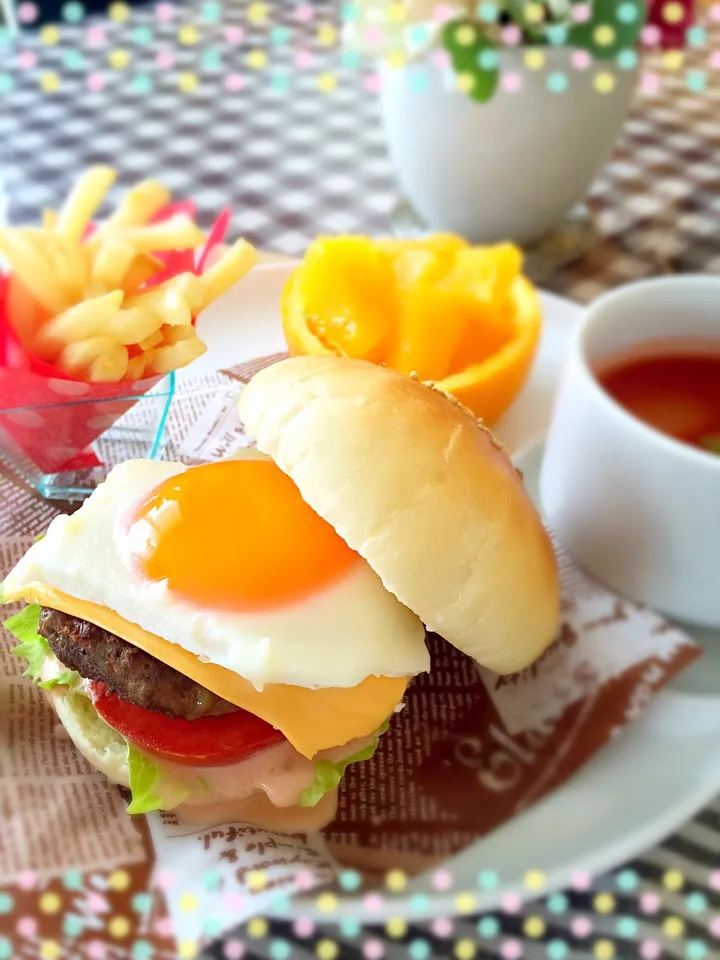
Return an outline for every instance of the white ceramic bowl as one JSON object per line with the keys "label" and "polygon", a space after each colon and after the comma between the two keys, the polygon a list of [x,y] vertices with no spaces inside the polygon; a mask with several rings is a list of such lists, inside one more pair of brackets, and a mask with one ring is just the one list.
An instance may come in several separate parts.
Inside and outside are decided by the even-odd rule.
{"label": "white ceramic bowl", "polygon": [[[421,66],[430,88],[420,93],[413,88],[412,68],[395,69],[382,65],[381,107],[389,150],[401,188],[422,219],[433,229],[459,233],[475,243],[511,240],[520,243],[532,242],[557,225],[575,204],[583,199],[610,152],[625,120],[637,73],[621,69],[612,62],[579,70],[570,65],[571,50],[564,48],[543,49],[547,66],[535,72],[523,67],[524,49],[501,52],[501,73],[518,72],[524,84],[518,93],[506,93],[498,87],[492,99],[482,105],[454,88],[455,76],[424,61]],[[559,70],[567,75],[569,82],[566,91],[554,94],[547,89],[548,75]],[[615,84],[612,93],[600,94],[592,83],[599,72],[611,73]]]}
{"label": "white ceramic bowl", "polygon": [[625,411],[598,383],[592,371],[597,363],[644,343],[666,339],[713,339],[720,346],[720,277],[686,276],[643,281],[604,295],[591,306],[573,337],[553,414],[541,476],[540,497],[550,525],[568,549],[585,568],[616,591],[679,619],[709,627],[720,627],[720,458],[669,438]]}

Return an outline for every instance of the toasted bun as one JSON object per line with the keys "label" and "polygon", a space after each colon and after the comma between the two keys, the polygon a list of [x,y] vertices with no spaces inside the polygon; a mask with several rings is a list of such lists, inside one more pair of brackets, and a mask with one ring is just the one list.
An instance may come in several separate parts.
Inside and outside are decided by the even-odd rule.
{"label": "toasted bun", "polygon": [[306,502],[335,528],[342,538],[369,563],[389,590],[436,632],[482,665],[504,675],[524,668],[539,656],[553,638],[558,621],[559,601],[557,570],[551,544],[518,473],[500,445],[467,409],[435,388],[368,362],[330,357],[303,356],[280,361],[258,373],[240,395],[239,412],[251,437],[296,484]]}
{"label": "toasted bun", "polygon": [[[323,828],[333,819],[337,806],[337,790],[327,792],[315,807],[292,806],[279,808],[273,805],[264,793],[256,792],[252,796],[229,797],[225,781],[225,790],[221,791],[211,788],[202,795],[202,801],[185,802],[173,808],[172,812],[182,821],[200,825],[208,825],[220,822],[239,821],[289,833],[315,831]],[[45,692],[61,723],[79,751],[91,765],[107,777],[110,782],[128,788],[129,780],[126,743],[101,720],[88,697],[76,694],[68,694],[65,688],[59,687]],[[202,770],[207,776],[207,767]]]}

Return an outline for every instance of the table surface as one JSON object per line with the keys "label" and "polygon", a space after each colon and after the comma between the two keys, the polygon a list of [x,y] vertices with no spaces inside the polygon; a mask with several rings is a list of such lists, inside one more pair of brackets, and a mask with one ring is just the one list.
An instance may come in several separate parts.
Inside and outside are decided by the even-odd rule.
{"label": "table surface", "polygon": [[[250,24],[247,1],[225,4],[221,22],[209,22],[212,4],[187,3],[176,9],[174,18],[160,21],[156,8],[137,8],[123,24],[97,19],[74,26],[62,25],[59,38],[29,34],[3,50],[0,102],[0,171],[11,221],[31,221],[66,192],[77,172],[93,162],[109,162],[119,167],[119,189],[149,175],[162,179],[176,194],[196,199],[200,223],[208,223],[220,206],[233,208],[232,230],[266,250],[298,255],[317,233],[389,233],[399,196],[384,144],[375,96],[365,90],[367,69],[341,64],[339,52],[316,44],[319,26],[336,24],[335,3],[304,4],[315,16],[300,23],[289,0],[267,5],[268,22]],[[589,202],[599,236],[589,252],[553,275],[544,286],[584,303],[616,284],[662,272],[720,271],[720,71],[710,72],[703,94],[688,92],[682,75],[666,76],[658,93],[638,95],[613,157],[596,182]],[[714,803],[677,834],[625,868],[636,872],[639,885],[634,893],[618,889],[617,874],[595,880],[590,890],[568,892],[567,901],[541,902],[513,915],[499,916],[499,933],[481,940],[488,955],[546,957],[548,939],[566,940],[569,958],[592,955],[597,938],[607,940],[597,957],[686,957],[691,960],[720,955],[720,939],[708,934],[708,924],[720,915],[720,875],[710,872],[720,864],[720,802]],[[454,940],[479,940],[477,917],[456,921],[451,941],[437,937],[428,924],[418,923],[396,942],[370,926],[356,938],[344,938],[331,926],[302,941],[283,923],[271,931],[292,943],[293,958],[311,957],[324,934],[342,942],[342,958],[361,957],[369,940],[381,942],[365,956],[407,957],[410,940],[426,937],[434,956],[451,955]],[[682,872],[683,892],[668,893],[662,882],[668,868]],[[701,68],[720,35],[711,33],[707,46],[691,55],[689,65]],[[268,66],[249,70],[243,61],[251,50],[267,52]],[[598,891],[612,892],[616,902],[608,915],[596,911]],[[246,944],[246,956],[268,957],[270,939]],[[541,918],[546,932],[534,939],[523,926],[528,916]],[[318,90],[317,76],[330,72],[338,86],[329,94]],[[681,918],[685,933],[673,937],[673,923],[668,918]],[[589,918],[593,931],[582,933],[581,917]],[[279,30],[290,28],[292,42]]]}

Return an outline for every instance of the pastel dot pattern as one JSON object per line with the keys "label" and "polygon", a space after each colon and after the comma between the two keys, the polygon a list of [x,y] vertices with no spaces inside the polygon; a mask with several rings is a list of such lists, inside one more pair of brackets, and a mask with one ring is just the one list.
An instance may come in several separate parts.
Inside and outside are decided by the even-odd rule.
{"label": "pastel dot pattern", "polygon": [[[153,5],[157,25],[169,24],[186,56],[198,56],[193,65],[171,80],[176,59],[171,49],[156,52],[152,72],[135,72],[135,49],[153,46],[155,25],[128,26],[123,47],[110,48],[106,29],[94,24],[83,30],[78,46],[65,48],[72,27],[84,20],[87,11],[81,2],[65,2],[60,9],[60,22],[40,29],[38,52],[24,49],[18,40],[17,65],[29,72],[41,67],[35,81],[46,94],[58,92],[78,74],[89,93],[102,93],[108,84],[107,74],[92,72],[84,53],[102,49],[106,67],[136,94],[148,94],[163,77],[189,95],[200,86],[200,74],[219,74],[221,86],[229,93],[241,93],[251,73],[265,70],[276,92],[288,92],[292,73],[278,71],[272,64],[272,49],[293,46],[296,26],[314,24],[307,51],[299,47],[293,52],[295,69],[315,71],[315,85],[330,95],[338,88],[339,73],[316,68],[316,51],[327,52],[338,40],[334,25],[316,22],[319,15],[310,3],[295,3],[292,15],[281,25],[272,25],[273,3],[246,4],[244,27],[223,23],[223,3],[208,2],[198,5],[198,23],[185,23],[180,7],[168,2]],[[642,922],[655,922],[674,950],[689,960],[709,959],[720,942],[720,918],[704,892],[695,890],[679,869],[668,869],[660,879],[667,898],[693,915],[692,928],[668,909],[664,895],[641,893],[642,880],[632,868],[626,868],[614,875],[612,889],[590,897],[588,916],[575,915],[568,926],[590,958],[612,960],[619,951],[610,936],[637,942],[637,955],[644,960],[658,960],[664,951],[658,939],[639,939]],[[489,941],[504,960],[522,960],[523,942],[502,936],[507,920],[540,950],[551,960],[567,960],[571,947],[558,935],[544,941],[553,924],[571,912],[567,893],[552,893],[542,902],[547,918],[539,910],[515,918],[524,904],[515,894],[502,898],[503,922],[491,913],[471,919],[476,936],[451,939],[456,929],[451,917],[436,918],[428,928],[442,942],[443,956],[472,960]],[[618,82],[613,72],[583,50],[573,50],[565,70],[555,69],[543,50],[529,48],[516,66],[500,74],[500,92],[520,95],[526,84],[542,82],[552,94],[563,95],[583,70],[598,95],[610,95]],[[86,954],[94,960],[104,960],[103,936],[134,960],[152,960],[153,948],[145,939],[127,943],[133,922],[152,911],[152,895],[138,892],[129,904],[134,917],[105,914],[105,929]],[[405,949],[410,960],[431,960],[436,945],[414,934],[413,924],[429,912],[431,897],[415,892],[409,898],[411,918],[396,916],[378,922],[393,941],[413,937],[396,949]],[[70,911],[72,897],[46,892],[29,871],[20,876],[18,886],[36,898],[38,916],[60,918],[64,937],[78,937],[84,929],[84,918]],[[496,891],[503,879],[490,868],[478,873],[475,892],[457,889],[451,872],[439,869],[432,877],[433,896],[448,894],[458,914],[473,914],[480,894]],[[690,93],[703,93],[709,79],[705,69],[685,69],[685,53],[670,50],[663,57],[662,70],[676,74]],[[38,938],[37,920],[29,916],[12,919],[20,937],[34,942],[40,960],[55,960],[63,955],[58,941]],[[388,872],[383,893],[365,893],[364,906],[369,913],[379,913],[388,898],[403,895],[410,879],[399,869]],[[432,70],[448,69],[446,52],[436,50],[428,67],[412,68],[412,90],[425,92]],[[244,62],[234,58],[232,70],[224,66],[223,53],[234,54],[250,35],[254,42],[264,28],[269,45],[243,50]],[[312,946],[318,960],[336,960],[341,952],[337,941],[325,936]],[[368,939],[356,946],[366,960],[382,960],[387,949],[380,939]],[[271,939],[267,947],[269,960],[291,960],[293,947],[286,939]],[[362,879],[356,871],[344,870],[338,880],[343,895],[353,895],[362,888]],[[546,880],[541,871],[527,870],[522,885],[532,896],[542,895]],[[707,29],[693,24],[685,33],[687,45],[695,50],[709,45]],[[110,3],[107,14],[115,25],[132,20],[133,10],[127,3]],[[637,3],[619,2],[614,14],[618,23],[633,23],[639,15]],[[124,892],[132,882],[126,870],[115,870],[107,877],[109,891]],[[620,70],[633,71],[640,62],[636,50],[624,49],[613,60]],[[347,917],[338,922],[339,935],[350,940],[362,936],[361,922]],[[481,2],[476,9],[479,21],[494,25],[500,13],[497,3]],[[291,933],[308,940],[321,932],[308,918],[297,918]],[[256,940],[267,936],[270,926],[262,916],[247,921],[246,934]],[[17,19],[26,26],[38,21],[37,3],[18,3]],[[675,24],[683,21],[683,4],[671,0],[663,5],[664,22]],[[480,51],[476,60],[482,69],[493,70],[502,65],[496,49]],[[226,960],[242,960],[248,951],[240,940],[227,940],[223,948]],[[338,70],[357,71],[361,61],[352,51],[340,51],[336,61]],[[643,72],[640,91],[652,95],[662,84],[662,73]],[[69,894],[83,889],[84,877],[76,870],[63,874],[62,885]],[[499,31],[503,45],[513,48],[522,42],[522,32],[512,24]],[[610,46],[616,38],[612,24],[600,24],[593,37],[599,46]],[[325,892],[317,897],[318,910],[329,915],[338,910],[339,897]],[[17,906],[12,894],[0,891],[0,918],[12,917]],[[658,28],[649,24],[640,36],[644,47],[657,47],[662,39]],[[458,44],[470,47],[478,37],[475,28],[464,26],[455,31]],[[1,921],[0,960],[14,956],[15,948]],[[186,915],[198,911],[198,896],[181,893],[178,906]],[[572,878],[571,887],[581,893],[591,889],[592,877],[582,871]],[[357,79],[371,93],[379,92],[380,76],[358,72]],[[591,5],[577,2],[569,13],[575,23],[587,22]],[[525,12],[527,23],[540,22],[543,4],[528,2]],[[341,5],[342,19],[348,23],[360,17],[359,3]],[[203,933],[211,938],[222,933],[220,918],[206,918]],[[548,30],[548,43],[561,46],[568,39],[565,27]],[[0,94],[11,94],[16,83],[11,73],[0,73]],[[86,391],[86,385],[55,381],[58,394]],[[204,889],[213,892],[220,886],[220,874],[210,871],[203,878]],[[198,945],[189,940],[178,944],[179,957],[195,957]],[[642,917],[617,915],[634,896]],[[459,74],[457,87],[469,93],[475,81],[471,74]],[[709,872],[706,886],[720,893],[720,869]],[[48,68],[47,53],[62,45],[62,69],[56,58]],[[205,28],[220,24],[211,48],[205,41]],[[402,51],[389,56],[389,65],[405,69]],[[709,7],[709,19],[720,24],[720,2]],[[402,3],[392,5],[391,20],[403,21]],[[720,71],[719,50],[708,57],[707,66]],[[92,902],[100,917],[106,908],[103,897]],[[704,929],[717,943],[707,943],[696,935]],[[259,891],[265,884],[255,877],[249,884]],[[436,17],[448,17],[438,3]]]}
{"label": "pastel dot pattern", "polygon": [[[296,69],[312,69],[315,49],[330,57],[313,78],[317,90],[332,96],[340,86],[340,72],[354,71],[355,81],[370,93],[379,93],[382,83],[380,75],[360,70],[361,60],[356,51],[342,49],[336,23],[325,20],[310,2],[292,2],[290,16],[275,24],[275,6],[265,1],[243,3],[243,24],[223,22],[229,6],[213,0],[198,3],[192,17],[172,2],[157,2],[151,10],[158,29],[171,24],[177,46],[195,55],[193,62],[184,64],[182,73],[156,79],[152,74],[175,70],[174,51],[158,49],[151,68],[131,69],[132,51],[125,47],[108,51],[104,71],[98,72],[82,55],[83,47],[104,47],[108,43],[106,27],[91,21],[81,37],[64,31],[87,18],[86,6],[78,0],[69,0],[61,5],[59,23],[44,25],[39,31],[41,55],[19,49],[18,62],[26,70],[40,69],[36,82],[41,90],[50,95],[63,89],[65,78],[81,82],[90,93],[111,92],[121,84],[137,95],[149,94],[157,84],[171,84],[190,97],[199,89],[201,74],[229,93],[239,93],[253,74],[262,72],[273,92],[286,93],[292,89],[292,71],[277,68],[271,55],[277,49],[289,49]],[[519,94],[539,82],[553,95],[564,94],[576,80],[576,73],[596,64],[590,87],[600,96],[612,94],[618,85],[614,73],[583,49],[571,50],[569,69],[551,65],[543,48],[528,46],[519,65],[505,63],[494,48],[477,51],[477,69],[499,72],[499,94]],[[491,0],[480,0],[472,11],[475,21],[460,22],[454,33],[457,45],[471,47],[483,29],[493,29],[496,44],[512,48],[524,42],[520,25],[499,19],[503,5]],[[424,64],[408,63],[406,52],[400,48],[384,53],[387,66],[408,72],[408,88],[419,94],[429,91],[432,71],[448,69],[448,52],[436,47]],[[139,49],[155,44],[154,25],[147,22],[133,24],[133,7],[124,2],[109,2],[106,11],[111,25],[128,26],[124,41]],[[597,23],[592,34],[598,49],[616,42],[617,26],[636,23],[642,11],[638,0],[619,0],[606,22]],[[569,3],[568,21],[543,25],[544,38],[549,47],[567,44],[569,25],[587,23],[593,15],[590,2]],[[685,62],[684,52],[670,49],[664,53],[661,73],[644,73],[640,79],[640,92],[651,96],[659,91],[665,71],[681,72]],[[682,74],[681,81],[690,93],[702,94],[709,84],[707,69],[692,68]],[[661,19],[671,27],[685,23],[685,2],[669,0],[660,6]],[[545,19],[546,4],[530,0],[522,5],[523,26],[536,29]],[[224,49],[244,44],[247,30],[264,39],[244,52],[239,68],[223,58]],[[382,0],[387,22],[399,26],[407,22],[407,4],[402,0]],[[691,23],[685,31],[686,45],[692,50],[709,46],[708,33],[702,24]],[[405,30],[420,47],[433,36],[429,23],[408,23]],[[618,69],[629,72],[638,66],[637,50],[621,49],[614,57]],[[30,1],[17,4],[17,16],[21,24],[33,24],[39,17],[38,5]],[[359,21],[362,4],[342,1],[338,6],[342,24]],[[459,71],[454,86],[470,96],[478,84],[474,72]],[[642,46],[658,47],[662,36],[656,23],[644,25],[641,37]],[[42,48],[75,44],[64,51],[60,66],[43,63]],[[436,3],[429,16],[441,24],[456,17],[452,4]],[[370,45],[384,42],[384,29],[372,21],[366,28],[365,40]],[[0,72],[0,95],[10,95],[16,86],[12,74]],[[720,23],[720,2],[709,3],[709,20]],[[720,70],[720,52],[708,53],[708,67]],[[209,31],[214,29],[213,46],[208,44]],[[3,30],[2,42],[9,42],[9,31]],[[302,50],[302,43],[308,43],[308,29],[311,49]],[[302,41],[294,31],[303,29]]]}

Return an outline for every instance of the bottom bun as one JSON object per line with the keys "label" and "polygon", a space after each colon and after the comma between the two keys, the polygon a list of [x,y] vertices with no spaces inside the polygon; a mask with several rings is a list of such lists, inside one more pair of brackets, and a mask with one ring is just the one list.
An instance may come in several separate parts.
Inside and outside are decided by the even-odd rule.
{"label": "bottom bun", "polygon": [[[320,830],[334,818],[337,807],[337,790],[328,791],[313,808],[296,805],[279,807],[272,803],[263,792],[257,791],[248,796],[245,782],[241,796],[233,797],[228,789],[227,776],[223,778],[223,792],[211,788],[199,798],[173,806],[171,812],[184,822],[200,825],[222,822],[239,821],[283,832],[307,832]],[[89,763],[114,784],[129,788],[129,776],[126,741],[100,718],[90,698],[83,693],[69,692],[63,687],[44,691],[64,728],[77,748]],[[206,769],[185,767],[182,772],[196,771],[201,776]]]}

